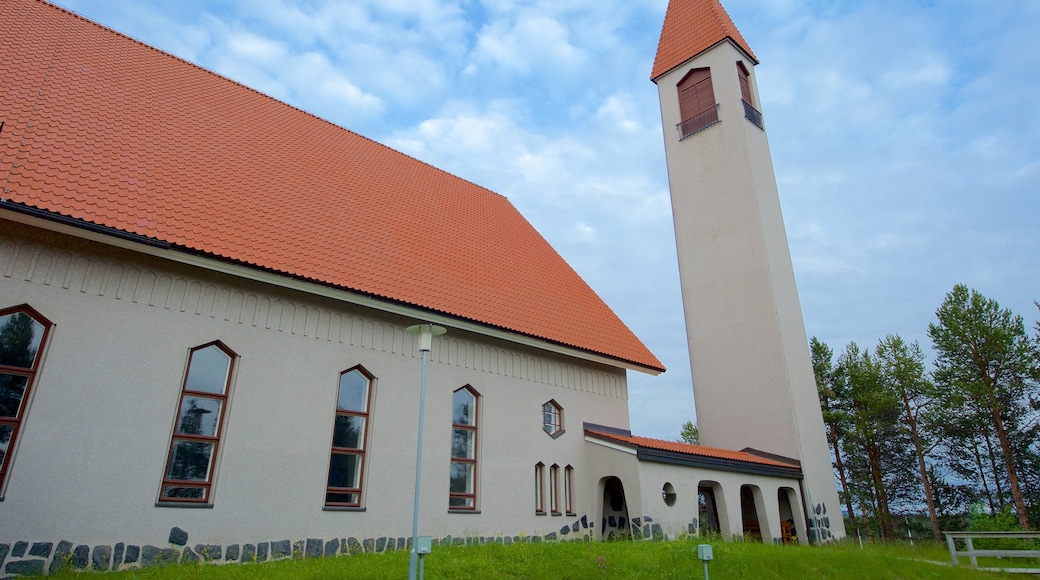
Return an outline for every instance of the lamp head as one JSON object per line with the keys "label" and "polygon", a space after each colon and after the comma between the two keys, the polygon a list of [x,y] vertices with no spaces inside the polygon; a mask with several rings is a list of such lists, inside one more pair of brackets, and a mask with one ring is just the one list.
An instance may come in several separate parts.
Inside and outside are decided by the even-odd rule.
{"label": "lamp head", "polygon": [[419,336],[419,352],[425,351],[428,352],[432,349],[432,338],[446,333],[446,328],[428,323],[406,327],[406,332]]}

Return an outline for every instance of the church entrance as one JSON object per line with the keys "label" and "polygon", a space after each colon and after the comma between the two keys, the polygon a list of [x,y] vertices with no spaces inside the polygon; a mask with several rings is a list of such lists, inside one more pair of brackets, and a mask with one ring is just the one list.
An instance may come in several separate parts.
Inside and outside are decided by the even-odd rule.
{"label": "church entrance", "polygon": [[630,524],[623,485],[619,478],[612,476],[601,479],[600,486],[603,491],[602,516],[600,540],[608,540],[618,538],[628,538],[630,534]]}

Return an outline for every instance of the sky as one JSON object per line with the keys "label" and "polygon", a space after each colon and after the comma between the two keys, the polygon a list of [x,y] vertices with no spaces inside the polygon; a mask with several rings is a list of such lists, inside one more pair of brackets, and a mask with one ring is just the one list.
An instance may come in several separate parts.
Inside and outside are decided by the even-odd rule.
{"label": "sky", "polygon": [[[56,0],[56,4],[506,196],[663,362],[669,371],[657,377],[629,372],[631,428],[638,435],[677,440],[681,424],[695,417],[656,84],[648,80],[668,0]],[[850,340],[870,348],[888,333],[918,341],[931,357],[927,326],[952,286],[964,283],[1023,317],[1031,330],[1037,321],[1040,296],[1040,74],[1040,3],[1035,0],[947,0],[722,0],[724,6],[761,62],[755,70],[808,337],[815,336],[839,352]]]}

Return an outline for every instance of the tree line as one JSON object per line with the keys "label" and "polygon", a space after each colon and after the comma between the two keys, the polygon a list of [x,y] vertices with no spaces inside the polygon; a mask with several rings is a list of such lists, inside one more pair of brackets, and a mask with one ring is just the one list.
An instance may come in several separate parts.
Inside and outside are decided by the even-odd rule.
{"label": "tree line", "polygon": [[900,520],[926,513],[934,539],[941,540],[940,530],[962,529],[971,514],[1002,515],[1022,529],[1030,529],[1040,518],[1040,322],[1029,330],[1021,317],[965,285],[957,285],[946,295],[927,331],[936,358],[929,369],[921,345],[903,340],[898,334],[888,335],[870,349],[851,342],[836,356],[830,347],[813,336],[810,348],[834,470],[852,534],[894,539]]}

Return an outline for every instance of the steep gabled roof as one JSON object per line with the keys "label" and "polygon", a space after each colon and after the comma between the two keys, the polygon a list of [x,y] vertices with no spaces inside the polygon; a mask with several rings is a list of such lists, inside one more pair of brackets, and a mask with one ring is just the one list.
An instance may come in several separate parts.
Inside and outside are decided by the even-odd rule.
{"label": "steep gabled roof", "polygon": [[670,0],[667,8],[657,51],[650,79],[655,80],[669,71],[728,38],[744,51],[751,60],[758,65],[758,60],[721,4],[719,0]]}
{"label": "steep gabled roof", "polygon": [[151,238],[176,249],[316,283],[580,350],[650,371],[662,371],[664,366],[504,197],[71,13],[39,0],[4,0],[0,5],[0,185],[4,207],[32,208],[79,223]]}

